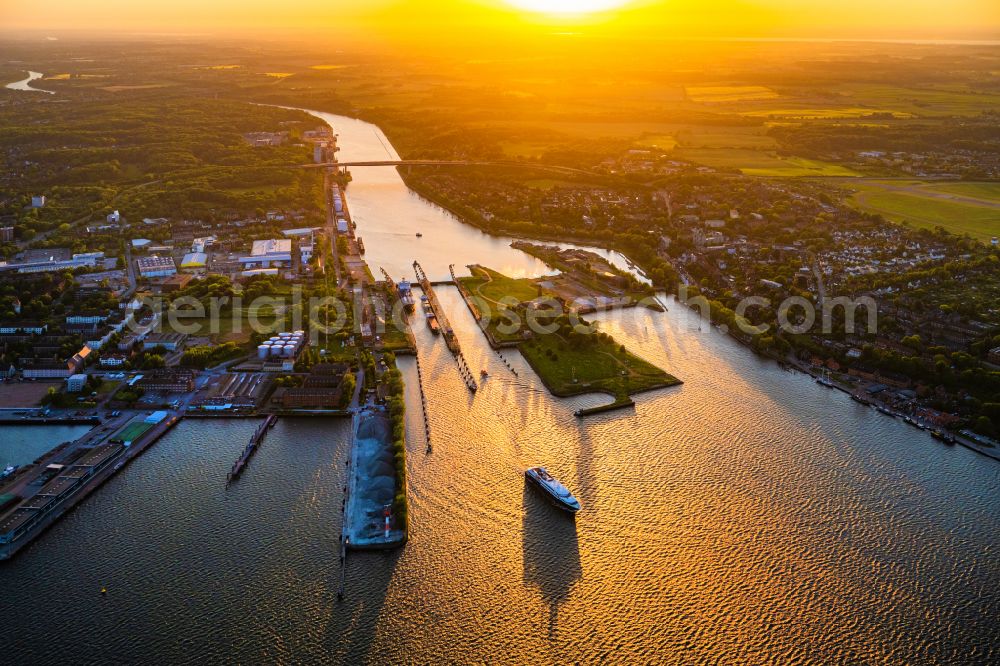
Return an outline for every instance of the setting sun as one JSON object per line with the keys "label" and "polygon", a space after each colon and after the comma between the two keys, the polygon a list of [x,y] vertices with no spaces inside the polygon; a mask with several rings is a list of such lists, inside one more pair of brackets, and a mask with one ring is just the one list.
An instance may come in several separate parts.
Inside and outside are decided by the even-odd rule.
{"label": "setting sun", "polygon": [[610,10],[627,4],[629,0],[506,0],[509,4],[521,9],[537,13],[556,14],[582,14]]}

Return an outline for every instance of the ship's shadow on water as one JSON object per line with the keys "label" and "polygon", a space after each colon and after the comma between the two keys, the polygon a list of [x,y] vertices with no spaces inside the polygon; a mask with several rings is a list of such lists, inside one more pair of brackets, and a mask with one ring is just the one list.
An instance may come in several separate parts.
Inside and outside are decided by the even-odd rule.
{"label": "ship's shadow on water", "polygon": [[348,570],[344,600],[335,599],[335,591],[339,584],[339,566],[328,581],[326,607],[332,609],[323,642],[329,663],[349,663],[356,664],[378,662],[372,651],[378,634],[377,625],[387,598],[389,585],[402,554],[402,549],[384,551],[353,551],[348,554]]}
{"label": "ship's shadow on water", "polygon": [[559,607],[569,600],[573,586],[582,578],[582,572],[576,523],[573,516],[553,506],[538,492],[525,482],[523,490],[523,580],[527,587],[537,589],[548,610],[548,634],[550,639],[555,637],[558,626]]}

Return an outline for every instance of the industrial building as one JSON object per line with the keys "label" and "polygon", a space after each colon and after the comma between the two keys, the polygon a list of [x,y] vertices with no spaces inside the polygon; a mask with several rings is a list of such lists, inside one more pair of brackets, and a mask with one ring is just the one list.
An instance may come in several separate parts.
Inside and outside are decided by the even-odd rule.
{"label": "industrial building", "polygon": [[188,392],[194,389],[195,372],[187,369],[164,369],[146,372],[135,381],[135,385],[147,391],[180,392]]}
{"label": "industrial building", "polygon": [[206,268],[207,260],[207,254],[203,252],[192,252],[185,255],[181,263],[181,270],[194,271],[203,270]]}
{"label": "industrial building", "polygon": [[144,351],[158,348],[162,348],[168,351],[175,351],[183,346],[187,336],[180,333],[152,333],[145,338],[142,342],[142,347]]}
{"label": "industrial building", "polygon": [[20,259],[1,266],[0,270],[14,270],[23,274],[68,270],[87,267],[92,268],[97,266],[99,260],[104,258],[104,252],[98,252],[71,254],[69,250],[64,248],[51,248],[53,249],[29,250],[24,253]]}
{"label": "industrial building", "polygon": [[140,277],[147,278],[166,277],[177,273],[176,266],[172,257],[154,256],[139,258],[136,262]]}
{"label": "industrial building", "polygon": [[250,256],[242,257],[239,260],[244,270],[250,270],[260,268],[286,268],[291,266],[292,241],[287,239],[254,240]]}

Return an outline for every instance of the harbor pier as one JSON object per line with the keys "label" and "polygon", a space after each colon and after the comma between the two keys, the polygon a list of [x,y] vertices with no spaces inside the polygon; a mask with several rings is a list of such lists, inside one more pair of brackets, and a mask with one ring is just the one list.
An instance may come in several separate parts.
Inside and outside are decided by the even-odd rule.
{"label": "harbor pier", "polygon": [[111,422],[112,428],[106,428],[107,434],[96,437],[93,430],[63,449],[59,454],[21,474],[4,488],[5,492],[18,498],[0,509],[0,560],[10,559],[37,538],[47,529],[171,429],[181,418],[180,413],[157,412],[143,419],[128,417]]}
{"label": "harbor pier", "polygon": [[276,423],[277,418],[274,414],[269,414],[253,433],[248,443],[238,458],[234,463],[231,470],[227,476],[227,486],[240,477],[251,457],[255,454],[268,430]]}

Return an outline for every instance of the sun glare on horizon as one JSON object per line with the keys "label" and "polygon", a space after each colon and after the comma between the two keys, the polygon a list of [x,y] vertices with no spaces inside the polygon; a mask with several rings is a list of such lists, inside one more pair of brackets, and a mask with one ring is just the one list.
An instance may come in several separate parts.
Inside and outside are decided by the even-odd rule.
{"label": "sun glare on horizon", "polygon": [[631,0],[505,0],[508,4],[520,9],[536,13],[553,14],[585,14],[609,10],[621,7],[627,4]]}

